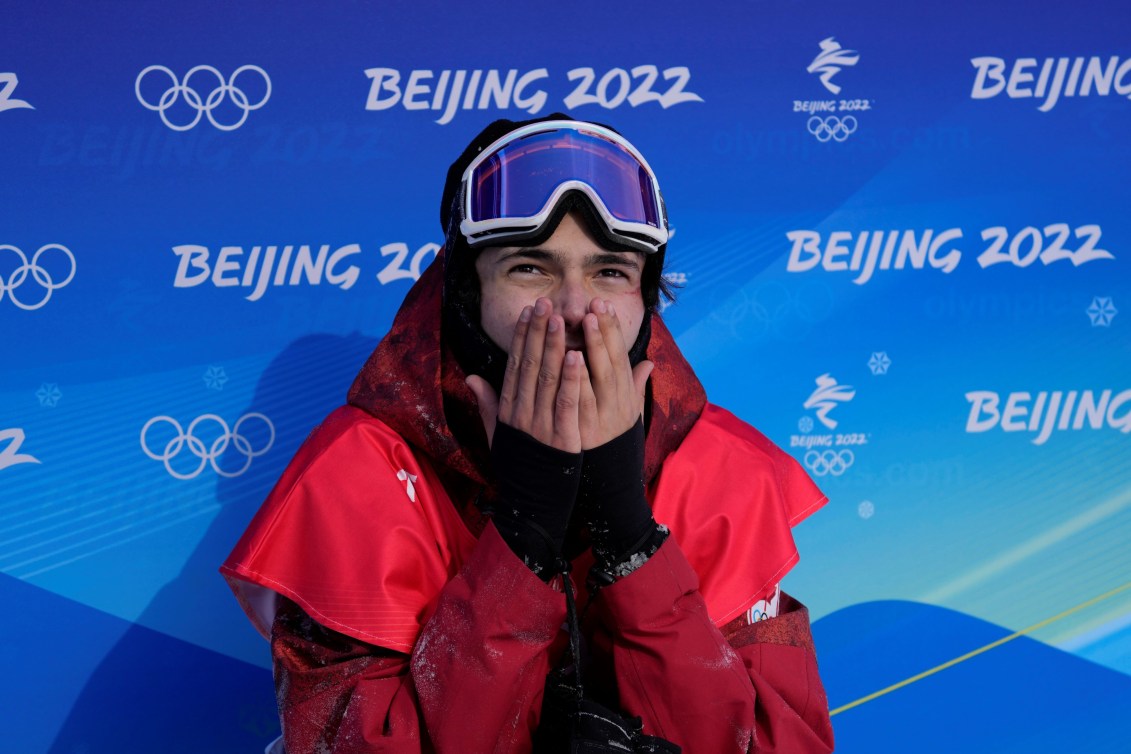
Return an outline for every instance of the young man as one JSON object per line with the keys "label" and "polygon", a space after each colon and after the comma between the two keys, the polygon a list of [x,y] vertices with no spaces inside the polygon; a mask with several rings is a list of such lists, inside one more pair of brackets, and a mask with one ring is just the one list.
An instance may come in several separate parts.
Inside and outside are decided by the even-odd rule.
{"label": "young man", "polygon": [[798,559],[789,528],[826,501],[796,462],[748,425],[706,402],[702,388],[654,311],[664,286],[661,267],[670,231],[656,179],[640,152],[609,128],[553,116],[524,124],[498,120],[477,137],[450,169],[441,205],[446,251],[410,291],[390,330],[356,380],[345,405],[311,434],[222,569],[254,623],[271,640],[286,749],[289,753],[397,751],[480,752],[569,751],[570,739],[589,742],[586,751],[831,752],[832,734],[804,607],[776,589],[781,577]]}

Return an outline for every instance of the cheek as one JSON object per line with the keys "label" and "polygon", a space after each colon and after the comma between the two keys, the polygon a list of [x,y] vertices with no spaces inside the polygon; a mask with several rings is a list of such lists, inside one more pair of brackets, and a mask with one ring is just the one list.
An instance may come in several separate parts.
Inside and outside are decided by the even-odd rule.
{"label": "cheek", "polygon": [[622,321],[623,332],[627,345],[630,349],[638,334],[643,320],[644,310],[643,302],[640,296],[639,290],[633,293],[618,297],[614,301],[618,314]]}
{"label": "cheek", "polygon": [[508,351],[520,312],[527,303],[522,297],[516,296],[511,291],[509,295],[488,283],[482,286],[480,310],[480,324],[485,333],[504,351]]}

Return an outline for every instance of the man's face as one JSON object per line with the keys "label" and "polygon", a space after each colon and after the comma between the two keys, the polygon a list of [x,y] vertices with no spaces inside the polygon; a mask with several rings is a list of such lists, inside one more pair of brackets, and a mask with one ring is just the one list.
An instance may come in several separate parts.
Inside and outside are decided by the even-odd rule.
{"label": "man's face", "polygon": [[602,247],[590,233],[578,216],[571,212],[564,216],[554,233],[542,245],[527,247],[487,247],[475,260],[481,287],[480,319],[484,331],[504,352],[509,350],[520,312],[544,296],[553,304],[553,312],[564,318],[567,349],[584,351],[584,338],[581,325],[593,299],[598,298],[613,304],[620,322],[627,349],[636,341],[645,311],[640,287],[645,255],[639,252],[610,251]]}

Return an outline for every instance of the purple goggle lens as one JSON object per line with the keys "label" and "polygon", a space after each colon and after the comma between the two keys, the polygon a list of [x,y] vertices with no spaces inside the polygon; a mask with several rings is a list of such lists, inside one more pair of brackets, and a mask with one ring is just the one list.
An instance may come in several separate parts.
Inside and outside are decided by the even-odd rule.
{"label": "purple goggle lens", "polygon": [[527,233],[541,227],[564,192],[574,189],[584,192],[594,203],[611,232],[646,251],[654,251],[670,237],[657,184],[648,164],[625,142],[610,131],[606,137],[591,125],[566,122],[540,124],[527,133],[523,129],[505,137],[502,144],[486,150],[465,172],[465,218],[462,231],[474,246]]}

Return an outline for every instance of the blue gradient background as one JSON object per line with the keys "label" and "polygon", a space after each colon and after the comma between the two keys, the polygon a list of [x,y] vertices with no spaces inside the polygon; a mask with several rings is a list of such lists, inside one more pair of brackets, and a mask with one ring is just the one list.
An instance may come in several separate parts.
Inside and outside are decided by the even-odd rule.
{"label": "blue gradient background", "polygon": [[[215,571],[307,432],[338,403],[412,281],[377,282],[385,244],[406,243],[410,251],[441,240],[436,211],[446,165],[489,118],[527,116],[519,109],[462,111],[443,127],[436,111],[366,110],[367,68],[424,69],[547,69],[545,114],[562,108],[573,67],[687,66],[701,103],[577,107],[572,115],[612,123],[642,148],[660,177],[677,232],[667,269],[687,276],[677,303],[663,315],[712,397],[788,449],[819,375],[829,373],[857,394],[831,412],[839,431],[867,436],[846,473],[818,477],[831,503],[795,531],[803,559],[784,585],[809,605],[831,706],[835,709],[1131,582],[1131,462],[1127,435],[1112,427],[1056,432],[1040,446],[1029,432],[967,432],[968,391],[1021,392],[1131,389],[1129,173],[1131,102],[1118,95],[1063,98],[1047,113],[1036,99],[972,99],[973,57],[1130,57],[1127,5],[1109,1],[1061,8],[1052,4],[741,3],[722,6],[498,3],[492,10],[448,4],[131,3],[46,3],[8,8],[0,28],[1,69],[20,77],[12,94],[35,108],[0,111],[0,241],[31,253],[48,243],[73,251],[77,274],[40,309],[22,312],[0,296],[0,429],[23,430],[21,451],[39,460],[0,468],[0,592],[12,615],[0,628],[5,751],[255,751],[277,734],[267,651]],[[936,751],[955,742],[934,732],[966,726],[962,751],[1121,751],[1131,737],[1131,591],[1127,589],[989,652],[834,716],[839,752]],[[359,244],[357,284],[272,288],[252,303],[245,288],[174,287],[177,245],[221,246]],[[179,73],[205,63],[225,73],[255,63],[271,76],[272,97],[238,129],[223,133],[206,122],[177,134],[136,100],[134,79],[154,63]],[[879,270],[862,286],[851,272],[788,272],[789,231],[941,230],[962,228],[957,269]],[[230,424],[251,411],[271,418],[276,441],[242,476],[175,479],[140,449],[140,430],[152,417],[219,415]],[[1099,224],[1111,261],[979,267],[982,228],[1043,226]],[[792,101],[844,98],[873,102],[845,143],[817,143]],[[834,98],[806,68],[830,35],[861,58],[833,78],[844,90]],[[1086,311],[1095,297],[1110,297],[1119,311],[1107,327],[1093,327]],[[867,363],[875,351],[891,357],[889,373],[874,376]],[[211,366],[224,369],[223,389],[210,389],[202,377]],[[36,391],[54,383],[62,398],[42,406]],[[0,256],[0,278],[9,279],[15,258]]]}

